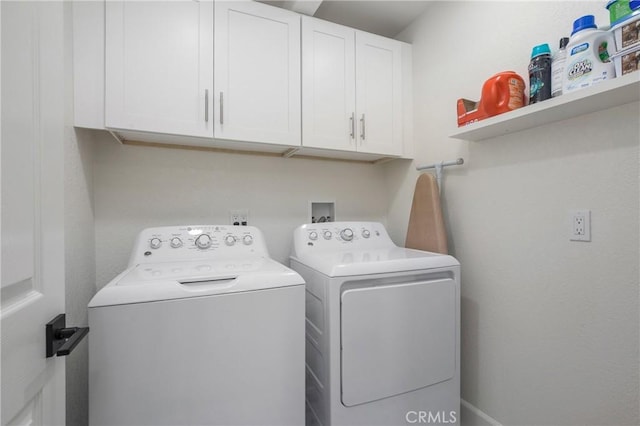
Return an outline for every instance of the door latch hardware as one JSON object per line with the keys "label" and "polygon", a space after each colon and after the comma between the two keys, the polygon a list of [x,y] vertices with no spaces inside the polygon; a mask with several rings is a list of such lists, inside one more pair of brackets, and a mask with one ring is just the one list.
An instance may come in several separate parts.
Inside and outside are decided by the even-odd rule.
{"label": "door latch hardware", "polygon": [[46,333],[46,357],[61,356],[69,355],[78,344],[89,332],[89,327],[82,327],[84,328],[74,327],[66,328],[66,319],[65,314],[60,314],[45,325]]}

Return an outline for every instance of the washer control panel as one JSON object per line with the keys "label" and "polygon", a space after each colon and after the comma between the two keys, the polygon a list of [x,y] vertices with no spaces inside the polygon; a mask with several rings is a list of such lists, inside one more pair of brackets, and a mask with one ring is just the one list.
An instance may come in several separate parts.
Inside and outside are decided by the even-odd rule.
{"label": "washer control panel", "polygon": [[189,226],[174,226],[151,228],[144,229],[138,236],[129,264],[150,263],[203,259],[216,259],[250,257],[269,257],[268,251],[261,231],[255,227],[247,226],[212,225],[193,225]]}
{"label": "washer control panel", "polygon": [[294,249],[297,251],[303,250],[303,251],[354,249],[367,249],[383,247],[393,243],[389,237],[384,227],[381,223],[373,222],[323,222],[303,225],[294,231]]}

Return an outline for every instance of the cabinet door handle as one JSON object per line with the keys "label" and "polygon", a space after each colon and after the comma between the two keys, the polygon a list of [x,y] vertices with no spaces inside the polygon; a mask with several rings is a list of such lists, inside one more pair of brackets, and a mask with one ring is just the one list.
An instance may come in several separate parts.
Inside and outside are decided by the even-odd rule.
{"label": "cabinet door handle", "polygon": [[360,120],[361,124],[361,140],[364,141],[365,139],[365,114],[362,114],[362,116]]}
{"label": "cabinet door handle", "polygon": [[208,96],[209,98],[208,89],[205,89],[205,122],[209,123],[208,122],[209,116]]}
{"label": "cabinet door handle", "polygon": [[224,122],[224,105],[223,96],[223,92],[220,92],[220,124],[222,125]]}
{"label": "cabinet door handle", "polygon": [[354,139],[355,131],[355,114],[353,111],[350,117],[350,138],[353,139]]}

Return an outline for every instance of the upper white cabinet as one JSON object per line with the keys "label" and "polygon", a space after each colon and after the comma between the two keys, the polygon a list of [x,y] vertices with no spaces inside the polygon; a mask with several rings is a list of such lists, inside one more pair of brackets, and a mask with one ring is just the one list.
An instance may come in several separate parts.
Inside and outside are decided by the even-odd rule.
{"label": "upper white cabinet", "polygon": [[355,86],[355,30],[350,28],[303,16],[302,29],[302,92],[303,122],[303,146],[308,147],[342,150],[355,150],[356,133]]}
{"label": "upper white cabinet", "polygon": [[303,17],[302,34],[302,69],[303,147],[358,151],[364,153],[398,156],[403,155],[403,114],[402,43],[397,41],[308,17]]}
{"label": "upper white cabinet", "polygon": [[397,41],[358,31],[356,35],[356,117],[359,121],[358,132],[358,151],[394,155],[402,155],[402,76],[401,43]]}
{"label": "upper white cabinet", "polygon": [[199,137],[213,138],[213,2],[176,1],[158,2],[128,1],[106,1],[105,48],[105,124],[107,128]]}
{"label": "upper white cabinet", "polygon": [[300,73],[300,14],[254,2],[236,1],[232,2],[215,2],[215,61],[214,84],[216,117],[215,122],[215,137],[226,140],[249,141],[294,146],[299,146],[301,138]]}
{"label": "upper white cabinet", "polygon": [[108,130],[121,141],[210,147],[219,149],[270,152],[289,156],[306,155],[368,161],[401,156],[409,159],[412,155],[411,56],[410,45],[250,0],[222,1],[110,1],[73,3],[74,42],[74,117],[76,126]]}

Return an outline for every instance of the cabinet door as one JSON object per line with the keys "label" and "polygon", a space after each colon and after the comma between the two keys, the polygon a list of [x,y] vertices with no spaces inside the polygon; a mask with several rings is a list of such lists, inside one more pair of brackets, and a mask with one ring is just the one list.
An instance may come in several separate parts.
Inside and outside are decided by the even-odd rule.
{"label": "cabinet door", "polygon": [[300,15],[282,9],[250,1],[215,2],[215,65],[214,82],[216,115],[215,120],[215,137],[221,139],[288,145],[300,145],[301,112],[300,87]]}
{"label": "cabinet door", "polygon": [[106,6],[106,21],[105,126],[112,128],[202,137],[213,137],[212,105],[213,61],[213,4],[208,2],[174,1],[133,2],[127,1],[107,1]]}
{"label": "cabinet door", "polygon": [[324,148],[355,151],[355,31],[350,28],[303,16],[302,25],[302,91],[303,131],[302,146]]}
{"label": "cabinet door", "polygon": [[358,141],[357,150],[361,152],[391,155],[402,155],[402,81],[401,44],[393,40],[367,33],[356,32],[356,110],[358,122]]}

